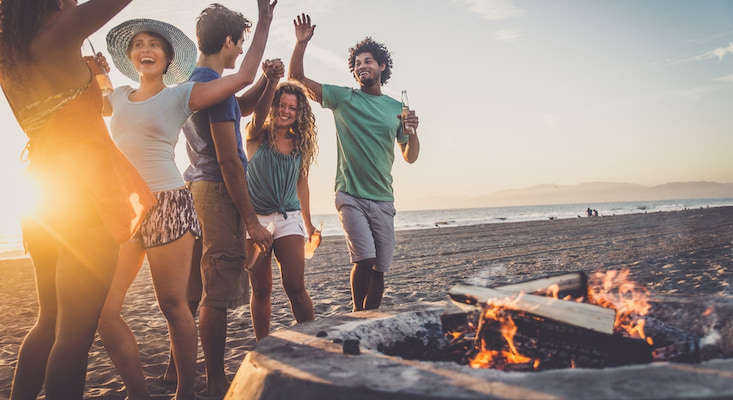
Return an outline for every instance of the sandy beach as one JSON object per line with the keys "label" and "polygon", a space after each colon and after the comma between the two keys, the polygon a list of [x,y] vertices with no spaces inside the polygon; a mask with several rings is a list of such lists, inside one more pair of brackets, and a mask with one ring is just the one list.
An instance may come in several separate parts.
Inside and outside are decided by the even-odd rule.
{"label": "sandy beach", "polygon": [[[465,282],[490,286],[570,271],[590,272],[629,268],[631,279],[648,289],[653,299],[651,315],[712,342],[705,358],[733,358],[733,206],[668,212],[513,223],[504,223],[398,232],[393,271],[387,275],[383,308],[419,301],[443,301],[449,288],[456,283]],[[0,399],[8,397],[19,344],[36,319],[37,309],[33,271],[29,258],[0,260]],[[146,263],[132,286],[123,313],[137,337],[151,392],[162,398],[170,398],[174,390],[159,379],[167,363],[168,340],[166,324],[156,304]],[[306,263],[306,283],[313,300],[317,319],[351,311],[349,277],[351,267],[343,237],[325,237],[315,257]],[[91,348],[85,399],[125,399],[124,387],[98,338]],[[244,357],[255,345],[248,305],[230,312],[226,361],[228,374],[232,379]],[[274,284],[272,330],[287,328],[295,323],[279,280],[276,276]],[[203,355],[199,346],[197,370],[203,374]],[[204,377],[200,374],[196,383],[196,391],[205,389]]]}

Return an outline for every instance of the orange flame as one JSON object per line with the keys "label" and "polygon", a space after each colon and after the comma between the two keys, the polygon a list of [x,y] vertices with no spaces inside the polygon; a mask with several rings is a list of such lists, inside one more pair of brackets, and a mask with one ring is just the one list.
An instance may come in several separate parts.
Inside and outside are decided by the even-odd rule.
{"label": "orange flame", "polygon": [[[566,297],[562,300],[582,302],[587,301],[592,304],[616,310],[615,331],[624,331],[631,337],[645,339],[650,345],[654,342],[651,337],[646,337],[644,330],[645,321],[644,317],[649,311],[651,307],[647,290],[629,279],[629,269],[623,269],[604,272],[596,272],[589,280],[588,299]],[[472,330],[480,333],[482,325],[491,322],[498,324],[501,337],[506,343],[508,350],[498,350],[489,348],[483,337],[479,337],[480,341],[480,347],[478,352],[468,363],[473,368],[494,368],[501,369],[508,364],[526,364],[532,362],[535,369],[539,367],[541,360],[528,357],[519,353],[515,346],[514,337],[518,328],[509,314],[504,311],[518,302],[522,295],[522,294],[486,305],[479,322],[479,327],[471,326]],[[541,294],[558,299],[559,285],[553,285],[543,290],[534,293]],[[452,337],[456,339],[462,336],[465,332],[452,332]],[[575,368],[575,362],[571,360],[571,368]]]}
{"label": "orange flame", "polygon": [[[510,307],[518,301],[522,294],[513,299],[508,298],[503,301],[498,302],[488,305],[484,311],[478,328],[479,332],[484,321],[497,321],[500,325],[500,332],[510,351],[489,349],[482,337],[480,350],[473,359],[469,360],[469,365],[473,368],[494,368],[509,364],[527,363],[533,360],[532,358],[520,355],[514,344],[514,337],[518,329],[511,316],[502,311]],[[537,361],[534,366],[538,365]]]}
{"label": "orange flame", "polygon": [[615,330],[625,331],[632,337],[647,339],[644,333],[644,321],[642,317],[646,315],[651,307],[647,289],[640,286],[628,278],[629,272],[628,268],[619,271],[613,270],[605,272],[596,272],[589,283],[589,297],[590,303],[616,310],[616,319],[614,325]]}
{"label": "orange flame", "polygon": [[552,297],[554,299],[558,299],[560,289],[559,285],[555,284],[554,284],[544,289],[537,292],[537,293],[548,297]]}

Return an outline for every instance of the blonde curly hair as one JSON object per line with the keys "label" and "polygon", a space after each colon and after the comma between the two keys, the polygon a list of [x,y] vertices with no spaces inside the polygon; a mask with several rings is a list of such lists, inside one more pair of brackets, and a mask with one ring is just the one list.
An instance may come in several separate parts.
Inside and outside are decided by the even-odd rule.
{"label": "blonde curly hair", "polygon": [[270,123],[274,119],[282,94],[291,94],[296,96],[298,102],[296,120],[295,124],[290,128],[290,132],[295,136],[295,148],[302,156],[302,160],[299,172],[307,174],[312,163],[316,161],[316,157],[318,152],[317,137],[317,128],[315,122],[315,118],[306,93],[307,89],[302,85],[293,81],[286,81],[279,84],[274,95],[268,115],[263,128],[266,133],[266,138],[271,146],[275,148],[275,141],[274,124]]}

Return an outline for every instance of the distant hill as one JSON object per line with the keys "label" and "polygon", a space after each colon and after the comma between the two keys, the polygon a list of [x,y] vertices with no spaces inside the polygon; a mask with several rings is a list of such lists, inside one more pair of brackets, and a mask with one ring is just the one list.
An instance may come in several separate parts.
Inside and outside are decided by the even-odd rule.
{"label": "distant hill", "polygon": [[627,183],[597,182],[583,183],[576,185],[565,185],[543,184],[521,189],[506,190],[470,197],[437,197],[405,200],[399,205],[405,209],[424,209],[492,207],[555,204],[597,203],[627,201],[642,201],[682,199],[733,198],[733,183],[703,182],[676,182],[653,186],[647,186]]}

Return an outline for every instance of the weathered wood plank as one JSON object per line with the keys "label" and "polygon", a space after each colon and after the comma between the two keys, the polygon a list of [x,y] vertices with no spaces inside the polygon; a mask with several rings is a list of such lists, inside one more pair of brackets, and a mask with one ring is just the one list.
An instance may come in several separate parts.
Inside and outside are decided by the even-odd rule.
{"label": "weathered wood plank", "polygon": [[458,284],[449,289],[449,295],[454,301],[470,304],[500,304],[507,308],[519,310],[545,318],[607,334],[612,335],[616,312],[612,309],[585,303],[561,300],[540,296],[462,284]]}
{"label": "weathered wood plank", "polygon": [[581,297],[587,295],[587,286],[588,280],[587,276],[584,272],[579,271],[530,280],[513,284],[494,287],[494,289],[501,290],[527,293],[532,294],[544,295],[546,293],[536,293],[542,291],[544,292],[556,285],[558,292],[558,297],[562,298],[569,295],[572,297]]}

